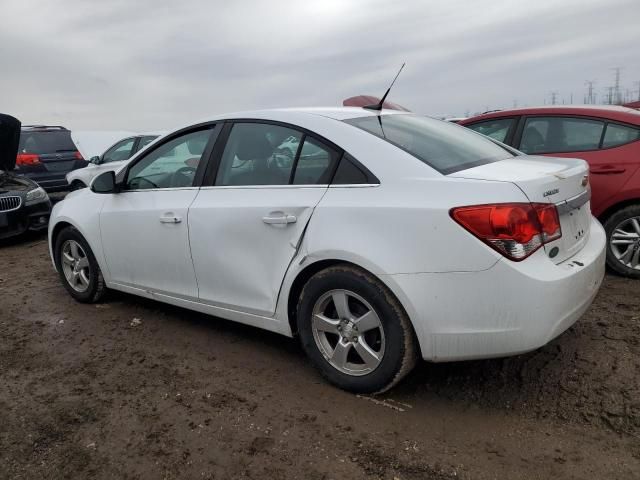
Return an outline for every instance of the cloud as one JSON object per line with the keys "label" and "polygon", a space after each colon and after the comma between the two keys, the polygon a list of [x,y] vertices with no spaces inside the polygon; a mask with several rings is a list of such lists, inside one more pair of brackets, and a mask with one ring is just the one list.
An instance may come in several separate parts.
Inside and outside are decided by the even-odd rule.
{"label": "cloud", "polygon": [[171,128],[210,114],[256,108],[313,105],[340,105],[343,98],[358,94],[382,94],[403,60],[408,63],[390,99],[425,114],[459,114],[492,108],[509,107],[515,99],[520,104],[541,104],[553,89],[568,101],[573,92],[575,102],[583,98],[585,80],[596,80],[599,93],[614,81],[612,67],[622,66],[623,87],[630,88],[640,75],[635,47],[640,39],[637,26],[640,5],[636,0],[539,2],[454,0],[446,2],[354,0],[297,1],[293,0],[216,2],[197,0],[177,2],[146,0],[105,2],[25,0],[0,6],[4,21],[0,36],[0,110],[18,115],[26,123],[61,123],[77,129],[123,129],[146,130]]}

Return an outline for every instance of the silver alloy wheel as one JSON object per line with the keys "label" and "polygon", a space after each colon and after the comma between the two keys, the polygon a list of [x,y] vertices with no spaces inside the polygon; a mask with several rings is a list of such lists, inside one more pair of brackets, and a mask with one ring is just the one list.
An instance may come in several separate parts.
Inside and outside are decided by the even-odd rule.
{"label": "silver alloy wheel", "polygon": [[73,240],[66,240],[62,246],[61,265],[66,279],[70,286],[76,291],[80,293],[84,292],[89,288],[90,278],[90,265],[86,254],[81,245],[77,242]]}
{"label": "silver alloy wheel", "polygon": [[620,263],[629,268],[640,270],[640,217],[632,217],[621,222],[615,229],[610,238],[610,246],[613,253]]}
{"label": "silver alloy wheel", "polygon": [[385,349],[385,338],[383,326],[377,314],[371,305],[361,297],[353,292],[341,289],[329,291],[321,296],[315,304],[312,313],[312,330],[315,342],[327,362],[339,371],[352,376],[361,376],[372,372],[379,366],[383,358]]}

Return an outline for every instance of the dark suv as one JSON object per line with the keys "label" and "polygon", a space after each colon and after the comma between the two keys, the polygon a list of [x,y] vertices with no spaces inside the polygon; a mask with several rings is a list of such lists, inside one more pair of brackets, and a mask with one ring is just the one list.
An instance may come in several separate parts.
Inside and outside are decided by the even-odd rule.
{"label": "dark suv", "polygon": [[71,132],[66,128],[58,126],[33,125],[35,126],[22,126],[15,173],[32,179],[49,192],[68,189],[66,174],[73,170],[84,167],[88,164],[77,149],[71,137]]}

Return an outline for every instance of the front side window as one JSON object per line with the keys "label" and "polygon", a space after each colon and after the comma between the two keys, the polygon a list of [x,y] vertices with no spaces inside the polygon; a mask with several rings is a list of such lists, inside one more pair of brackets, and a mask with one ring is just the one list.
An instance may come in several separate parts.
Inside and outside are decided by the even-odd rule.
{"label": "front side window", "polygon": [[164,188],[176,188],[193,186],[196,171],[202,159],[206,147],[212,133],[212,128],[184,134],[159,146],[144,156],[131,167],[127,175],[126,188],[134,190]]}
{"label": "front side window", "polygon": [[521,138],[520,150],[528,154],[555,153],[594,150],[598,149],[604,125],[602,121],[576,117],[531,117],[526,120]]}
{"label": "front side window", "polygon": [[510,152],[492,141],[462,127],[451,123],[411,114],[388,114],[386,115],[375,115],[345,120],[345,122],[368,132],[402,149],[445,175],[472,167],[514,157]]}
{"label": "front side window", "polygon": [[640,139],[640,128],[638,128],[610,123],[607,125],[602,147],[603,148],[608,148],[617,146],[632,142]]}
{"label": "front side window", "polygon": [[504,142],[511,127],[516,120],[512,118],[506,118],[504,119],[496,119],[485,121],[471,125],[467,127],[500,142]]}
{"label": "front side window", "polygon": [[107,163],[117,161],[127,160],[131,155],[133,147],[135,142],[135,138],[129,138],[117,143],[103,154],[102,163]]}
{"label": "front side window", "polygon": [[237,123],[233,125],[222,156],[215,185],[220,186],[285,185],[289,184],[290,177],[302,137],[302,133],[293,129],[277,125],[253,123]]}

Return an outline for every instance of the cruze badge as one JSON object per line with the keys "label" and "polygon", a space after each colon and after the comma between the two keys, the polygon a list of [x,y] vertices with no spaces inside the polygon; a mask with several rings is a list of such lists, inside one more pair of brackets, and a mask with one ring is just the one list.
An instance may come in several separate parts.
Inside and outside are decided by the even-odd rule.
{"label": "cruze badge", "polygon": [[559,193],[559,189],[554,189],[544,192],[543,197],[547,197]]}

